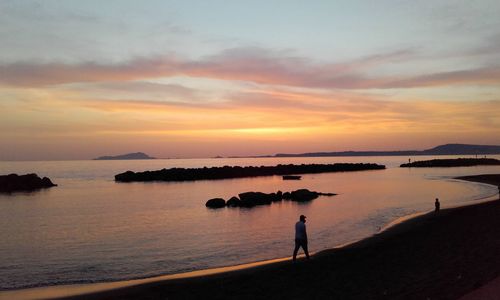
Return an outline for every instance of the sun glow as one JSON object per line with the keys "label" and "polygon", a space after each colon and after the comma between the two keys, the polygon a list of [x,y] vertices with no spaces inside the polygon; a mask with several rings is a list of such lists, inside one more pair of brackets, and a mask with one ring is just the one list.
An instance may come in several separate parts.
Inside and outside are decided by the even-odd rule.
{"label": "sun glow", "polygon": [[[421,149],[447,143],[500,144],[500,74],[497,29],[500,25],[494,4],[451,5],[440,11],[449,18],[436,18],[412,3],[398,6],[381,2],[373,6],[385,17],[382,21],[368,10],[362,12],[352,3],[344,5],[356,18],[334,9],[324,16],[315,5],[297,4],[316,13],[301,15],[302,23],[288,5],[283,7],[279,17],[295,21],[281,27],[274,14],[264,15],[260,9],[256,18],[268,20],[257,25],[250,18],[227,14],[231,6],[211,11],[220,22],[206,22],[202,15],[168,2],[173,15],[185,20],[181,24],[165,24],[163,9],[155,9],[147,14],[125,2],[121,6],[134,18],[126,18],[110,5],[81,5],[71,1],[62,6],[45,1],[43,10],[33,9],[33,2],[24,1],[0,8],[2,50],[0,54],[0,159],[40,159],[56,157],[60,159],[85,159],[108,153],[111,148],[121,153],[142,151],[157,157],[204,157],[222,153],[233,155],[271,154],[277,151],[339,151],[351,149]],[[467,19],[471,35],[448,25],[454,22],[462,24]],[[75,18],[75,11],[87,12],[88,18]],[[230,16],[238,18],[229,27],[225,23]]]}

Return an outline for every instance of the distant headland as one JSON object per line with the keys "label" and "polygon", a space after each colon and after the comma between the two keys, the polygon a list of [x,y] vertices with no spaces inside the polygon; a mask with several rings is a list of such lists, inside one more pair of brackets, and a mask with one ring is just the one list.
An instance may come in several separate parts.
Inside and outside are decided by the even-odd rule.
{"label": "distant headland", "polygon": [[429,149],[420,151],[418,150],[390,151],[353,151],[331,152],[316,152],[296,154],[279,153],[274,155],[274,157],[320,157],[343,156],[405,156],[428,155],[471,155],[500,154],[500,146],[494,145],[482,145],[460,144],[445,144]]}
{"label": "distant headland", "polygon": [[130,153],[121,155],[113,156],[103,156],[93,159],[96,160],[130,160],[149,159],[156,159],[155,157],[151,157],[148,155],[142,152],[138,152],[134,153]]}

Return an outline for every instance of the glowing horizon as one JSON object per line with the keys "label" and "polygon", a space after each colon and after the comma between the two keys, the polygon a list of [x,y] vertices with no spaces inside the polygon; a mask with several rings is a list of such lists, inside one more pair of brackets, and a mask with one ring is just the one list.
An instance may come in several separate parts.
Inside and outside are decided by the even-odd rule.
{"label": "glowing horizon", "polygon": [[319,2],[314,5],[286,1],[274,3],[280,14],[275,14],[267,2],[231,4],[215,1],[210,3],[210,14],[204,12],[201,3],[151,1],[141,7],[137,2],[122,1],[118,3],[37,1],[7,2],[0,3],[0,38],[5,42],[0,51],[0,141],[0,160],[83,159],[141,151],[156,157],[201,157],[266,155],[270,154],[357,150],[421,150],[448,143],[500,145],[500,21],[492,8],[500,8],[496,1],[460,5],[452,1],[440,3],[383,2],[368,4],[361,2]]}

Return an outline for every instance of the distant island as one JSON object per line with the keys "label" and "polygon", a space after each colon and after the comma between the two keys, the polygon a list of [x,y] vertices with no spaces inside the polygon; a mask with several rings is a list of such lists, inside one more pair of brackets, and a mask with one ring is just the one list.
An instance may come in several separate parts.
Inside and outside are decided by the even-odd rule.
{"label": "distant island", "polygon": [[148,156],[148,155],[142,152],[138,152],[134,153],[130,153],[121,155],[113,156],[103,156],[93,159],[96,160],[131,160],[150,159],[156,159],[156,158]]}
{"label": "distant island", "polygon": [[434,167],[463,167],[483,165],[500,165],[500,160],[489,158],[459,158],[457,159],[437,159],[421,161],[416,161],[409,163],[401,164],[400,167],[415,167],[419,168]]}
{"label": "distant island", "polygon": [[152,171],[138,172],[129,171],[115,175],[115,181],[120,182],[134,182],[157,181],[184,181],[209,180],[255,177],[264,176],[300,174],[310,174],[332,172],[341,172],[385,169],[385,166],[371,163],[336,163],[334,164],[310,164],[292,165],[294,164],[271,166],[245,166],[247,167],[234,166],[194,168],[175,168]]}
{"label": "distant island", "polygon": [[316,152],[296,154],[287,154],[283,153],[275,154],[274,157],[320,157],[343,156],[406,156],[429,155],[485,155],[500,154],[500,146],[492,145],[481,145],[459,144],[445,144],[429,149],[420,151],[418,150],[392,151],[353,151],[331,152]]}

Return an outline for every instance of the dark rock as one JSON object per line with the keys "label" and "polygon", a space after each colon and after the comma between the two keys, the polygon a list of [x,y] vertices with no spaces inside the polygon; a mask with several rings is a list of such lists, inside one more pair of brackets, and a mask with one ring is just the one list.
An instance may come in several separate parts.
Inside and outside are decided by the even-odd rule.
{"label": "dark rock", "polygon": [[275,193],[247,192],[239,194],[239,197],[232,197],[226,202],[220,198],[215,198],[207,201],[206,206],[212,208],[220,208],[224,206],[233,207],[244,207],[248,208],[260,205],[268,205],[274,202],[280,201],[284,199],[300,202],[305,202],[313,200],[320,196],[334,196],[337,194],[331,193],[323,193],[311,191],[304,189],[300,189],[289,193],[291,192],[284,192],[279,191]]}
{"label": "dark rock", "polygon": [[206,203],[206,207],[213,208],[221,208],[226,206],[226,203],[224,199],[220,198],[215,198],[208,200]]}
{"label": "dark rock", "polygon": [[136,173],[135,173],[132,171],[126,171],[126,172],[116,175],[115,176],[115,181],[126,182],[130,182],[134,181],[133,179]]}
{"label": "dark rock", "polygon": [[275,202],[282,201],[282,197],[279,195],[277,194],[279,193],[271,193],[270,195],[269,193],[272,202]]}
{"label": "dark rock", "polygon": [[258,205],[262,205],[269,204],[272,202],[273,198],[271,194],[268,194],[260,192],[248,192],[244,193],[238,194],[241,201],[241,206],[244,207],[252,207]]}
{"label": "dark rock", "polygon": [[240,207],[241,205],[241,200],[236,197],[232,196],[234,197],[232,197],[226,202],[226,206],[231,207]]}
{"label": "dark rock", "polygon": [[320,195],[316,192],[310,191],[307,189],[300,189],[290,193],[291,200],[294,201],[301,202],[310,201],[317,198]]}
{"label": "dark rock", "polygon": [[44,188],[48,188],[51,187],[56,186],[48,177],[41,178],[36,174],[16,175],[18,174],[0,175],[0,192],[7,192],[7,193],[19,191],[32,191]]}

